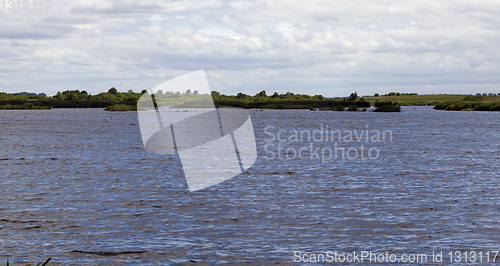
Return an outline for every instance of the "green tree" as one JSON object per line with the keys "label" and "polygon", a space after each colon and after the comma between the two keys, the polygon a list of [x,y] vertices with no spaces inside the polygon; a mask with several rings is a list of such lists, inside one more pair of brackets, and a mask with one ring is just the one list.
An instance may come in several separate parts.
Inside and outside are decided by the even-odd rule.
{"label": "green tree", "polygon": [[61,101],[65,98],[63,98],[63,94],[59,91],[58,91],[55,97],[60,101]]}
{"label": "green tree", "polygon": [[357,92],[353,92],[355,93],[351,93],[351,95],[349,97],[350,100],[353,101],[358,99],[358,95]]}
{"label": "green tree", "polygon": [[263,90],[254,96],[258,97],[256,96],[265,97],[267,96],[267,95],[265,90]]}
{"label": "green tree", "polygon": [[108,90],[108,93],[115,95],[119,93],[118,92],[116,88],[112,87]]}
{"label": "green tree", "polygon": [[73,101],[78,100],[78,96],[74,93],[68,93],[65,98],[68,100]]}

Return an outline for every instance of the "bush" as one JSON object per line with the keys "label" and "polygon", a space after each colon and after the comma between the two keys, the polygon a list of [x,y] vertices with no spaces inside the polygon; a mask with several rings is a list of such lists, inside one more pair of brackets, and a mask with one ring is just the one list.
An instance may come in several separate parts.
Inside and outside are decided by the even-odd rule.
{"label": "bush", "polygon": [[358,111],[358,106],[356,105],[350,105],[348,109],[346,110],[349,111]]}
{"label": "bush", "polygon": [[375,103],[375,107],[378,107],[373,111],[376,112],[400,112],[401,110],[400,106],[395,102],[388,101],[386,102],[377,102]]}
{"label": "bush", "polygon": [[475,105],[474,103],[466,102],[455,102],[457,103],[453,103],[447,106],[446,106],[445,110],[449,110],[458,111],[466,109],[471,109],[475,107]]}
{"label": "bush", "polygon": [[359,107],[370,107],[370,102],[364,100],[360,100],[356,102],[355,105],[357,105]]}
{"label": "bush", "polygon": [[385,105],[398,105],[397,102],[387,101],[379,102],[381,101],[376,101],[374,104],[375,107],[377,107]]}

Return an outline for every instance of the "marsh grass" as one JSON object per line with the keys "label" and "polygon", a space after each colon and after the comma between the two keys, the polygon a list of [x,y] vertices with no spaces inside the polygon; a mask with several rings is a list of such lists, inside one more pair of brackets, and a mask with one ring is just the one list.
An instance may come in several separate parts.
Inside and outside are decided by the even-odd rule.
{"label": "marsh grass", "polygon": [[107,111],[137,111],[137,106],[133,105],[117,104],[115,105],[109,106],[104,109]]}
{"label": "marsh grass", "polygon": [[436,104],[437,105],[433,108],[437,110],[458,111],[500,111],[500,103],[496,102],[488,102],[466,101],[462,101],[460,102],[448,102]]}
{"label": "marsh grass", "polygon": [[435,105],[434,109],[438,110],[457,111],[500,111],[500,97],[475,96],[467,95],[460,101],[452,101],[439,103]]}

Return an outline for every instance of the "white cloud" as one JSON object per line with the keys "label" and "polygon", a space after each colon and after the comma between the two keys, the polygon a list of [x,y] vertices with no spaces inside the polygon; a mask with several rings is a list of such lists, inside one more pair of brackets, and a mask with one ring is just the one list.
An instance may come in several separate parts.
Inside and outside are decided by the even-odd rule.
{"label": "white cloud", "polygon": [[497,46],[500,40],[500,2],[492,0],[477,2],[453,1],[432,1],[404,2],[392,0],[360,1],[279,1],[273,0],[239,1],[218,0],[202,1],[187,0],[159,2],[155,1],[52,1],[48,11],[13,11],[0,13],[0,91],[30,91],[54,94],[59,90],[80,88],[93,93],[104,91],[113,86],[122,91],[149,88],[170,78],[202,68],[207,71],[212,89],[229,94],[240,92],[254,94],[261,90],[315,94],[330,96],[346,95],[355,90],[362,94],[382,93],[395,90],[413,92],[474,93],[478,91],[498,91],[500,62]]}

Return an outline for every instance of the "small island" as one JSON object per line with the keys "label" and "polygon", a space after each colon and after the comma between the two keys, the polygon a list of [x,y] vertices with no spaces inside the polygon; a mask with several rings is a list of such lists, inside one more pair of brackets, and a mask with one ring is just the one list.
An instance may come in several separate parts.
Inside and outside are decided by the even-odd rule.
{"label": "small island", "polygon": [[435,105],[434,109],[438,110],[457,111],[500,111],[500,95],[494,96],[477,95],[475,96],[464,96],[462,100],[458,101],[443,102]]}

